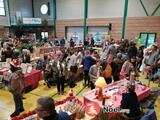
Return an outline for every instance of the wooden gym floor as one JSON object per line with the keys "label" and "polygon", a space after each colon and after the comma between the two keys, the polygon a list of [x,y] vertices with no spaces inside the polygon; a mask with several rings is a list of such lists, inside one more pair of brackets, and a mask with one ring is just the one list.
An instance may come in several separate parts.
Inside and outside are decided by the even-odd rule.
{"label": "wooden gym floor", "polygon": [[[66,97],[68,92],[70,89],[67,87],[65,87],[65,91],[66,91],[64,95],[58,95],[57,92],[56,86],[51,86],[53,87],[49,88],[45,85],[44,86],[44,81],[40,81],[37,89],[33,90],[30,92],[25,94],[24,97],[27,98],[23,100],[24,104],[25,112],[31,110],[33,110],[36,106],[36,101],[39,97],[44,96],[50,96],[56,100],[60,100]],[[0,89],[0,120],[9,120],[9,118],[10,114],[14,111],[14,107],[12,95],[7,91],[3,89]],[[83,81],[80,81],[76,84],[78,85],[74,88],[73,89],[74,93],[79,99],[83,101],[83,93],[91,89],[88,88],[83,86]],[[160,120],[160,93],[154,105],[155,107],[157,118],[159,120]],[[158,88],[159,90],[157,83],[155,83],[151,82],[150,88],[153,89]],[[140,79],[142,82],[142,83],[146,84],[148,83],[146,79],[144,79],[144,76],[141,76]]]}

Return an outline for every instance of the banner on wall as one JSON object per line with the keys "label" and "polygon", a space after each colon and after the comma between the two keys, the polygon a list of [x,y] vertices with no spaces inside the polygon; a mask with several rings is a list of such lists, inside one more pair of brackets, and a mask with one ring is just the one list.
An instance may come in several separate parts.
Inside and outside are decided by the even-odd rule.
{"label": "banner on wall", "polygon": [[23,18],[23,24],[42,24],[42,22],[41,18]]}

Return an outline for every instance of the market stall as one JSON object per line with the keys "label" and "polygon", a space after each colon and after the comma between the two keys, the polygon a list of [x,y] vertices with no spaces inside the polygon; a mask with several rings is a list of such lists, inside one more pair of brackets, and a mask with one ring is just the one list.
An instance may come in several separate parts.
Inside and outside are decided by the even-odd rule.
{"label": "market stall", "polygon": [[40,54],[43,54],[53,52],[60,49],[61,48],[57,46],[55,47],[46,46],[41,48],[40,49]]}
{"label": "market stall", "polygon": [[[38,87],[38,84],[40,80],[44,80],[44,78],[40,70],[31,70],[30,72],[26,72],[24,75],[24,89],[26,92],[34,89]],[[8,81],[8,77],[10,73],[8,68],[1,68],[0,71],[0,73],[3,78],[2,77],[3,81]]]}
{"label": "market stall", "polygon": [[[120,108],[122,97],[122,93],[124,93],[125,92],[127,87],[129,83],[129,81],[125,80],[121,80],[119,81],[109,85],[105,88],[103,89],[103,93],[106,97],[107,96],[105,100],[105,105],[108,106],[112,107],[113,108],[118,108],[118,107]],[[97,103],[99,104],[95,107],[99,107],[102,108],[102,101],[97,99],[95,93],[96,95],[96,90],[94,90],[84,93],[84,101],[85,107],[88,104],[93,103]],[[142,101],[143,100],[150,95],[150,88],[147,87],[139,84],[137,82],[135,85],[135,91],[138,97],[138,101]],[[111,118],[116,116],[118,113],[113,112],[109,112],[108,114],[108,118],[111,119]],[[98,108],[93,108],[96,109]]]}
{"label": "market stall", "polygon": [[[65,112],[69,114],[71,118],[71,120],[79,119],[84,118],[85,114],[85,109],[83,103],[76,97],[72,94],[72,93],[68,95],[65,99],[56,101],[55,102],[56,109],[57,113],[61,112]],[[39,118],[38,117],[35,110],[31,110],[33,111],[30,111],[23,113],[22,114],[11,119],[12,120],[42,120]]]}

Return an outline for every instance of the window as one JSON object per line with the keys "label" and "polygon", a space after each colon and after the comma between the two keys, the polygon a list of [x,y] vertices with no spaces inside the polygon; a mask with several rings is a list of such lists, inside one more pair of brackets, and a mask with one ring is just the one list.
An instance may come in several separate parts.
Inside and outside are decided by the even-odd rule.
{"label": "window", "polygon": [[147,46],[146,47],[151,45],[155,43],[156,39],[157,33],[140,33],[140,44]]}
{"label": "window", "polygon": [[42,39],[48,38],[48,32],[41,32]]}
{"label": "window", "polygon": [[5,11],[4,0],[0,0],[0,15],[5,16]]}

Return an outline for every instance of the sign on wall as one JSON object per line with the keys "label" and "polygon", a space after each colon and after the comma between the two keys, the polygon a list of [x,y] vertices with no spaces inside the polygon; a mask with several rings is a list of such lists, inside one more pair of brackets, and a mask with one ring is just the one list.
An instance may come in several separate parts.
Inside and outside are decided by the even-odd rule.
{"label": "sign on wall", "polygon": [[23,24],[42,24],[42,22],[41,18],[23,18]]}

